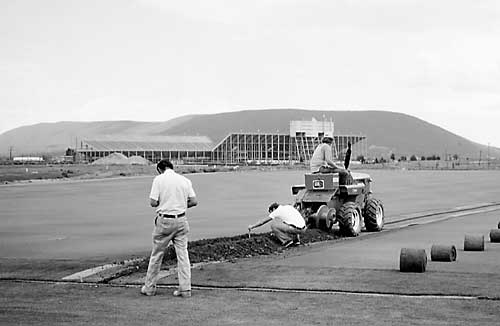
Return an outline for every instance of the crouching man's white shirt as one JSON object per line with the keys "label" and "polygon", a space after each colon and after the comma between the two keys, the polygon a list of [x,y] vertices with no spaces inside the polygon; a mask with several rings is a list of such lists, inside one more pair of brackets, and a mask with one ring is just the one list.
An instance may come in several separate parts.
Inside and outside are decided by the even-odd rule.
{"label": "crouching man's white shirt", "polygon": [[269,217],[273,219],[277,218],[281,219],[285,223],[294,226],[298,228],[302,228],[306,227],[305,220],[297,209],[290,205],[279,205],[276,209],[269,214]]}

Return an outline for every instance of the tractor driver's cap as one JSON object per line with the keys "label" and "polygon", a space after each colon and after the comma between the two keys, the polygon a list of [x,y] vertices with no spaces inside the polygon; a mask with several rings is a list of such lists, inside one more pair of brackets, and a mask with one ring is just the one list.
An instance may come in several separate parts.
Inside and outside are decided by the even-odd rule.
{"label": "tractor driver's cap", "polygon": [[333,141],[333,134],[330,132],[325,132],[323,136],[323,141],[325,141],[325,140],[329,142]]}

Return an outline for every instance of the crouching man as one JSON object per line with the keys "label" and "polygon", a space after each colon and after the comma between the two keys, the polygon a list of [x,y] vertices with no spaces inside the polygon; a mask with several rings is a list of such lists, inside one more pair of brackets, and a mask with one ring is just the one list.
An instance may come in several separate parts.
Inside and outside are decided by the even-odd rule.
{"label": "crouching man", "polygon": [[270,213],[268,217],[260,220],[254,224],[248,226],[248,231],[251,232],[251,230],[261,226],[271,221],[272,221],[271,228],[273,232],[283,246],[287,247],[300,244],[300,235],[304,233],[306,229],[305,221],[299,211],[291,205],[279,205],[278,203],[274,203],[269,206],[268,212]]}

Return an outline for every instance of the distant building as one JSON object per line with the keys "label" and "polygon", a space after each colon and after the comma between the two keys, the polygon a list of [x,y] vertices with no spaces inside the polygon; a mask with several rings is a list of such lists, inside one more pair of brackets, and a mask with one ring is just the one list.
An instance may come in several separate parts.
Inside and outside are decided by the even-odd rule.
{"label": "distant building", "polygon": [[76,158],[72,155],[61,155],[63,156],[58,156],[53,158],[52,161],[55,163],[73,163],[75,159]]}
{"label": "distant building", "polygon": [[131,137],[124,139],[117,139],[83,140],[77,151],[79,158],[90,162],[113,153],[121,153],[128,157],[133,156],[141,156],[153,162],[166,158],[178,164],[282,164],[305,163],[309,161],[316,146],[321,143],[324,133],[329,132],[334,134],[333,148],[337,159],[342,160],[348,143],[352,144],[352,157],[355,158],[360,155],[367,156],[366,135],[335,135],[333,121],[318,121],[313,119],[309,121],[290,121],[290,129],[288,134],[272,133],[231,133],[217,143],[213,143],[208,137],[193,136]]}
{"label": "distant building", "polygon": [[43,157],[25,156],[27,157],[13,157],[13,162],[16,163],[39,163],[44,161]]}

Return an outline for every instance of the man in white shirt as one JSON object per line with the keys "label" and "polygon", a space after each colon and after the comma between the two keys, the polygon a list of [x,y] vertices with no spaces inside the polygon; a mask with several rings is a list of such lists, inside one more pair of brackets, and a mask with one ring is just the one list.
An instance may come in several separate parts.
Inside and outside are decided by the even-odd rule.
{"label": "man in white shirt", "polygon": [[157,169],[160,174],[154,178],[150,194],[150,205],[156,208],[156,214],[155,225],[152,236],[153,240],[153,246],[150,258],[147,274],[145,280],[145,285],[141,288],[141,293],[148,296],[156,294],[156,285],[164,254],[171,240],[173,243],[177,257],[179,288],[172,294],[177,297],[191,297],[191,273],[189,257],[187,248],[188,242],[189,225],[186,218],[186,209],[197,205],[196,195],[193,189],[191,181],[185,177],[174,172],[172,163],[167,160],[161,160],[157,165]]}
{"label": "man in white shirt", "polygon": [[[299,211],[291,205],[279,205],[278,203],[274,203],[269,206],[268,212],[270,213],[268,217],[260,220],[254,224],[248,226],[248,230],[250,233],[252,229],[259,227],[271,221],[272,221],[271,228],[275,235],[284,247],[288,247],[292,245],[296,245],[300,244],[300,234],[304,233],[306,229],[305,221]],[[292,239],[295,238],[295,241]]]}
{"label": "man in white shirt", "polygon": [[[311,173],[339,173],[339,184],[351,184],[352,182],[349,172],[345,169],[336,165],[333,161],[332,147],[331,146],[333,142],[333,134],[325,133],[321,144],[317,146],[311,158],[310,163],[310,167]],[[348,145],[348,149],[350,152],[350,142]]]}

